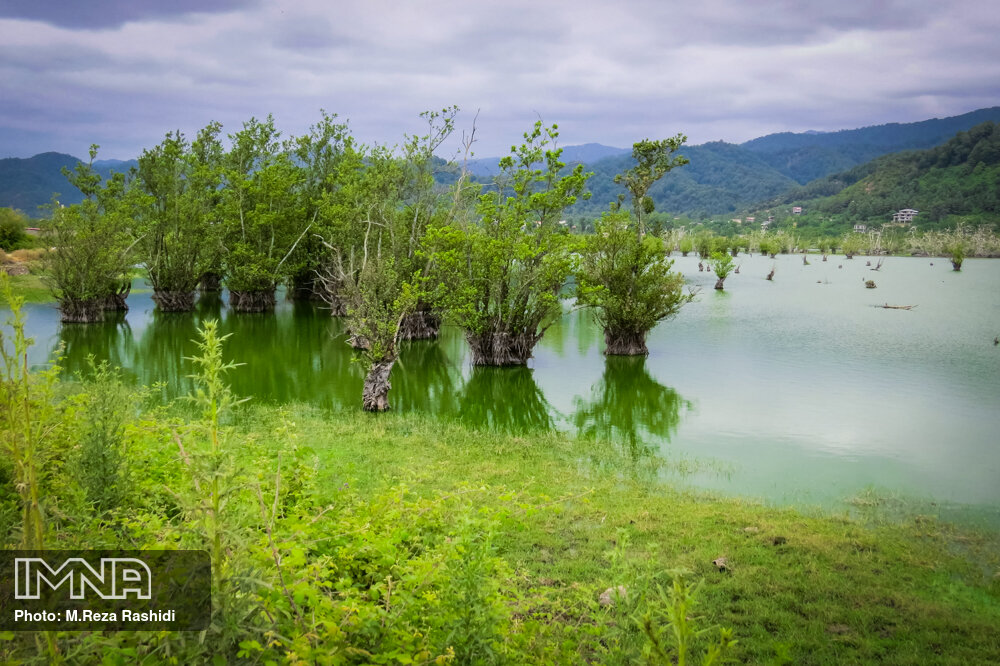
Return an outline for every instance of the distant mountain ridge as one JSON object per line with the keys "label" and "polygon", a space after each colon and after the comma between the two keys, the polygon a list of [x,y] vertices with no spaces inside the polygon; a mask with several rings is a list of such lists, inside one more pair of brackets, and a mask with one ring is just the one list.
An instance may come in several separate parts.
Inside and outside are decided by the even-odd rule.
{"label": "distant mountain ridge", "polygon": [[[58,194],[59,203],[70,204],[81,202],[84,196],[60,173],[63,167],[72,170],[81,160],[70,155],[54,152],[46,152],[27,158],[0,158],[0,207],[10,207],[21,210],[30,217],[42,217],[42,212],[39,207],[50,203],[54,194]],[[126,172],[133,166],[137,165],[137,161],[99,160],[94,162],[94,168],[104,178],[108,178],[112,172]]]}
{"label": "distant mountain ridge", "polygon": [[[952,136],[987,121],[1000,122],[1000,107],[991,107],[952,117],[903,124],[897,123],[831,132],[775,133],[735,145],[720,141],[683,147],[680,152],[692,162],[668,174],[649,191],[659,211],[703,217],[745,210],[762,201],[774,199],[802,185],[857,167],[880,156],[901,151],[928,149],[948,141]],[[18,208],[35,218],[41,214],[37,206],[49,203],[54,192],[59,192],[62,203],[75,203],[83,198],[60,173],[61,167],[73,168],[78,159],[61,153],[43,153],[27,159],[12,158],[0,159],[0,205]],[[592,143],[564,147],[562,158],[568,165],[583,163],[594,175],[587,184],[593,195],[589,201],[581,201],[569,212],[574,215],[596,216],[624,190],[613,182],[614,175],[632,166],[631,149]],[[498,157],[470,159],[469,168],[479,181],[488,182],[497,172]],[[135,160],[98,160],[94,165],[105,178],[112,171],[124,172],[136,164]],[[442,185],[449,181],[442,176]]]}

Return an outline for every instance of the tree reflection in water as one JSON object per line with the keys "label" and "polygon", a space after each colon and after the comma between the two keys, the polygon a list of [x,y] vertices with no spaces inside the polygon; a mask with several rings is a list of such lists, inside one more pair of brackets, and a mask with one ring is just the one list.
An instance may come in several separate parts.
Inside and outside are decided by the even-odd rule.
{"label": "tree reflection in water", "polygon": [[550,414],[550,406],[535,381],[531,369],[524,367],[486,367],[478,366],[473,368],[472,373],[463,388],[458,407],[458,419],[470,425],[502,432],[524,432],[534,430],[547,430],[553,428],[553,420]]}
{"label": "tree reflection in water", "polygon": [[453,415],[460,412],[458,390],[461,378],[459,370],[450,360],[438,341],[420,340],[402,343],[400,356],[393,370],[391,378],[392,389],[389,394],[389,401],[394,411],[414,411],[434,415]]}
{"label": "tree reflection in water", "polygon": [[619,447],[633,463],[659,455],[661,442],[668,442],[676,430],[682,412],[691,409],[691,403],[680,396],[675,390],[664,386],[651,377],[645,365],[645,357],[614,356],[606,359],[604,372],[599,383],[595,386],[590,400],[577,398],[574,418],[578,437],[609,442]]}
{"label": "tree reflection in water", "polygon": [[[53,359],[61,357],[58,363],[67,377],[88,371],[87,357],[93,355],[98,362],[106,359],[112,367],[131,368],[131,362],[135,355],[136,343],[125,313],[107,312],[103,322],[90,324],[64,324],[60,326],[57,345],[52,349],[49,358]],[[126,376],[135,374],[126,369]]]}

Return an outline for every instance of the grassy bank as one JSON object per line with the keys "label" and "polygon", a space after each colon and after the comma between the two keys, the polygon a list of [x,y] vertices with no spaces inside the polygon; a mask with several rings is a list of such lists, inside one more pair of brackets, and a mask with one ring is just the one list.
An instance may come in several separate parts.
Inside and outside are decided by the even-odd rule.
{"label": "grassy bank", "polygon": [[219,340],[208,336],[191,368],[200,389],[191,401],[159,405],[150,393],[129,387],[110,368],[95,366],[81,382],[58,382],[54,373],[35,374],[26,382],[16,361],[5,365],[0,397],[0,532],[5,547],[172,549],[206,549],[213,559],[213,616],[206,632],[0,632],[0,659],[7,663],[380,663],[669,663],[683,650],[692,662],[713,654],[738,663],[1000,663],[1000,542],[999,535],[960,530],[926,516],[878,524],[678,491],[658,479],[671,460],[617,445],[545,432],[521,435],[489,433],[413,415],[324,412],[305,406],[236,406],[225,387]]}
{"label": "grassy bank", "polygon": [[[400,486],[425,497],[467,491],[479,507],[498,510],[505,492],[536,508],[497,538],[497,550],[512,568],[504,584],[511,592],[514,616],[543,622],[549,648],[568,640],[574,647],[562,656],[571,660],[627,662],[641,652],[645,637],[627,628],[628,619],[597,602],[605,589],[623,584],[641,593],[668,581],[667,572],[681,568],[702,581],[699,615],[708,623],[731,627],[739,642],[731,655],[740,662],[766,663],[786,651],[795,663],[983,663],[1000,661],[1000,587],[997,552],[989,536],[963,534],[926,516],[895,525],[866,525],[841,517],[817,518],[740,501],[680,493],[655,481],[656,468],[667,461],[652,459],[637,461],[611,444],[571,440],[555,434],[519,437],[480,433],[410,417],[392,416],[375,420],[359,414],[328,419],[299,413],[296,421],[320,458],[320,493],[348,485],[367,496]],[[267,410],[256,413],[256,431],[268,422]],[[725,556],[726,571],[712,563]]]}

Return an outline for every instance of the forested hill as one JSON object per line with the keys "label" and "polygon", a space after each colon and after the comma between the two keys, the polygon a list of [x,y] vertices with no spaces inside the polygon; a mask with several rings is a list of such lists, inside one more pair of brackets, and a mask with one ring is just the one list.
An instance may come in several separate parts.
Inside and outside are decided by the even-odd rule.
{"label": "forested hill", "polygon": [[791,206],[801,206],[804,213],[800,219],[800,227],[820,220],[842,224],[855,222],[890,221],[893,213],[906,207],[920,210],[916,223],[923,229],[944,225],[950,215],[979,218],[984,222],[995,221],[1000,214],[1000,123],[986,122],[959,133],[942,145],[928,150],[900,152],[880,157],[868,163],[799,187],[756,208],[761,212],[779,207],[787,210]]}
{"label": "forested hill", "polygon": [[[690,163],[667,174],[650,192],[658,210],[698,217],[725,214],[745,209],[760,201],[776,197],[799,185],[862,165],[879,156],[905,150],[931,148],[984,121],[1000,122],[1000,106],[952,117],[905,124],[891,124],[829,133],[773,134],[739,145],[717,142],[683,147],[680,153],[690,159]],[[593,194],[592,200],[576,205],[569,213],[579,216],[595,216],[625,190],[613,182],[614,175],[627,169],[634,163],[628,153],[586,164],[595,173],[587,185]]]}
{"label": "forested hill", "polygon": [[769,165],[801,184],[868,162],[879,156],[899,151],[930,148],[941,144],[960,132],[987,121],[1000,122],[1000,107],[991,107],[956,116],[904,124],[896,123],[825,133],[814,132],[772,134],[743,143],[742,147],[757,154]]}
{"label": "forested hill", "polygon": [[[53,152],[47,152],[28,158],[10,158],[0,159],[0,207],[9,207],[21,210],[30,217],[41,217],[39,207],[50,203],[54,193],[58,193],[60,202],[64,204],[78,203],[83,199],[82,194],[60,173],[63,167],[72,170],[80,160],[70,155]],[[136,161],[123,162],[118,160],[101,160],[94,163],[94,168],[102,177],[107,178],[112,171],[125,173]]]}

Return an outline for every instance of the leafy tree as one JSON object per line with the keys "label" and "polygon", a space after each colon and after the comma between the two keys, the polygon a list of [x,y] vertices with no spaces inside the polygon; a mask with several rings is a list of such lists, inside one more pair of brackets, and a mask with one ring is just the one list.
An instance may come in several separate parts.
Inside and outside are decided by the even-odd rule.
{"label": "leafy tree", "polygon": [[134,215],[124,174],[116,174],[104,185],[92,166],[99,146],[91,145],[89,164],[79,163],[73,173],[64,169],[64,174],[85,196],[82,202],[65,208],[53,202],[51,219],[42,227],[47,244],[57,249],[45,254],[47,278],[55,293],[63,322],[87,323],[101,321],[105,310],[126,310],[125,300],[131,285],[129,270],[132,260],[130,256],[132,245],[130,228]]}
{"label": "leafy tree", "polygon": [[[300,200],[296,209],[303,215],[297,224],[310,230],[297,246],[287,263],[288,285],[288,297],[294,299],[316,299],[336,302],[336,294],[323,292],[322,281],[318,282],[317,271],[321,270],[324,252],[323,239],[329,239],[332,234],[333,219],[340,211],[331,211],[332,200],[350,179],[350,171],[361,167],[356,150],[356,144],[346,123],[337,122],[337,115],[321,110],[321,121],[310,127],[309,134],[289,140],[285,149],[294,156],[302,175],[297,192]],[[343,306],[338,301],[335,314],[343,314]]]}
{"label": "leafy tree", "polygon": [[565,165],[559,160],[562,150],[551,146],[558,137],[557,125],[545,128],[539,120],[531,131],[524,134],[524,143],[499,162],[500,172],[492,188],[480,196],[476,211],[482,220],[477,224],[467,224],[459,220],[430,227],[427,237],[428,256],[432,271],[434,300],[465,332],[473,354],[473,365],[524,365],[547,328],[562,314],[558,294],[570,272],[570,235],[559,224],[564,210],[582,195],[588,175],[579,164],[569,174],[560,175]]}
{"label": "leafy tree", "polygon": [[709,262],[717,277],[717,281],[714,288],[717,290],[724,290],[724,282],[734,267],[733,257],[725,252],[717,251],[712,254]]}
{"label": "leafy tree", "polygon": [[145,196],[140,207],[141,215],[140,238],[137,244],[138,258],[144,265],[154,291],[153,299],[162,311],[190,311],[194,305],[194,292],[202,275],[210,269],[216,243],[215,200],[220,182],[220,164],[222,149],[217,136],[222,127],[215,122],[200,131],[194,145],[189,145],[180,131],[168,133],[163,142],[152,150],[145,150],[139,158],[136,181]]}
{"label": "leafy tree", "polygon": [[854,232],[846,234],[840,244],[843,251],[847,259],[852,259],[854,255],[862,250],[865,244],[865,238],[860,234]]}
{"label": "leafy tree", "polygon": [[28,220],[21,212],[10,208],[0,208],[0,250],[9,251],[19,249],[25,245],[29,239],[25,230]]}
{"label": "leafy tree", "polygon": [[[647,194],[651,186],[673,168],[687,164],[690,160],[680,155],[673,155],[686,140],[686,136],[678,134],[674,137],[662,140],[653,140],[645,139],[633,145],[632,157],[638,163],[632,168],[614,177],[615,184],[623,184],[630,194],[633,210],[636,217],[636,233],[640,239],[644,233],[644,224],[643,215],[654,212],[654,201]],[[622,197],[618,197],[620,206]]]}
{"label": "leafy tree", "polygon": [[683,275],[671,271],[673,263],[668,257],[668,251],[660,237],[648,235],[640,239],[633,233],[628,212],[612,211],[604,214],[598,223],[596,233],[585,240],[577,269],[577,298],[580,305],[594,309],[596,318],[604,330],[607,355],[647,355],[646,334],[658,323],[675,315],[684,304],[693,300],[694,294],[683,292]]}
{"label": "leafy tree", "polygon": [[286,273],[281,270],[297,244],[308,233],[308,227],[302,224],[302,201],[296,194],[302,175],[287,153],[281,151],[278,132],[275,128],[271,115],[263,122],[253,118],[243,124],[243,129],[230,137],[232,145],[224,160],[224,188],[221,204],[225,258],[225,269],[231,304],[236,311],[248,312],[265,311],[275,307],[275,287]]}

